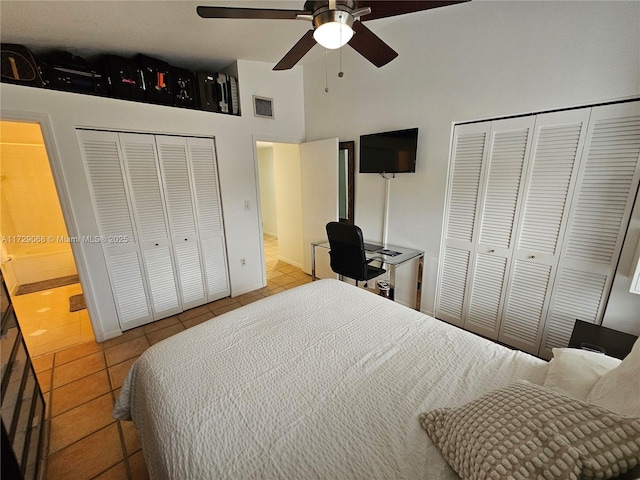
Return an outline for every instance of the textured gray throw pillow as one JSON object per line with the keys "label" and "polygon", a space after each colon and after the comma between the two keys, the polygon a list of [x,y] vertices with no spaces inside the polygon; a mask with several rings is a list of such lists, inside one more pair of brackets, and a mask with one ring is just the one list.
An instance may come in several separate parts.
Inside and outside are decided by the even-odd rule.
{"label": "textured gray throw pillow", "polygon": [[623,417],[600,407],[567,397],[552,390],[520,380],[511,385],[487,394],[459,408],[438,409],[421,415],[420,422],[447,462],[464,480],[499,479],[558,479],[566,480],[614,478],[640,464],[640,418]]}

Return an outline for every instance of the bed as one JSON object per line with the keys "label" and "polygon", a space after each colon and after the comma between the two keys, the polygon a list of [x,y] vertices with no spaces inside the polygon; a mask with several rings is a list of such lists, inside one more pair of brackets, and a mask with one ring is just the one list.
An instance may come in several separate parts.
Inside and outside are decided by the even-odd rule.
{"label": "bed", "polygon": [[524,379],[531,385],[542,385],[547,378],[548,363],[527,354],[506,348],[359,288],[334,280],[321,280],[260,300],[192,328],[149,348],[132,366],[115,407],[114,417],[135,422],[151,479],[211,479],[215,478],[262,479],[459,479],[420,424],[419,417],[430,410],[461,407],[481,396]]}

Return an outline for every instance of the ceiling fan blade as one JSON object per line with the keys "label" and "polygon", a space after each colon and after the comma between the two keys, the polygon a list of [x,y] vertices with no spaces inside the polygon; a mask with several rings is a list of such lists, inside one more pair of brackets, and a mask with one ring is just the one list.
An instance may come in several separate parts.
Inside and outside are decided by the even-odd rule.
{"label": "ceiling fan blade", "polygon": [[355,9],[367,7],[371,8],[371,13],[362,17],[361,21],[366,21],[383,18],[415,12],[457,4],[466,2],[471,0],[355,0]]}
{"label": "ceiling fan blade", "polygon": [[378,68],[385,65],[398,56],[398,54],[360,21],[356,21],[353,25],[354,35],[351,39],[348,44]]}
{"label": "ceiling fan blade", "polygon": [[273,69],[274,70],[286,70],[292,68],[316,43],[316,42],[313,36],[313,30],[309,30],[287,53]]}
{"label": "ceiling fan blade", "polygon": [[297,15],[310,15],[311,12],[300,10],[268,9],[244,8],[232,7],[197,6],[197,14],[203,18],[216,18],[239,19],[297,19]]}

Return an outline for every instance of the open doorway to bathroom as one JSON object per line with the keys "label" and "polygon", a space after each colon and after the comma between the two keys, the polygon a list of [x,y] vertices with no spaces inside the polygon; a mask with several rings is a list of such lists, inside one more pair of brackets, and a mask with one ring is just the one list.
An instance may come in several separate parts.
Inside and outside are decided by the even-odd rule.
{"label": "open doorway to bathroom", "polygon": [[89,316],[84,302],[70,243],[52,174],[41,129],[39,123],[4,121],[0,122],[0,235],[2,239],[0,267],[9,292],[29,351],[32,356],[38,356],[94,339]]}
{"label": "open doorway to bathroom", "polygon": [[276,293],[294,285],[310,282],[310,276],[302,272],[303,258],[302,194],[300,163],[300,146],[296,144],[268,142],[258,141],[256,145],[260,196],[260,205],[263,230],[265,268],[268,291]]}

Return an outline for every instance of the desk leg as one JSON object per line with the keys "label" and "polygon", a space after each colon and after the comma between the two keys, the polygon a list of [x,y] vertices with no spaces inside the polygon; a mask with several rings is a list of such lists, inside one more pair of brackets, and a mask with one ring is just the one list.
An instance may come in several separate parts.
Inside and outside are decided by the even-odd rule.
{"label": "desk leg", "polygon": [[421,304],[422,282],[423,271],[424,259],[424,255],[419,257],[417,277],[416,292],[416,310],[419,311],[421,310]]}
{"label": "desk leg", "polygon": [[395,275],[396,271],[395,270],[396,266],[394,265],[389,265],[389,275],[390,279],[389,282],[390,292],[390,296],[389,298],[393,301],[395,301]]}
{"label": "desk leg", "polygon": [[311,246],[311,255],[312,277],[312,281],[313,281],[317,280],[316,273],[315,254],[315,246],[313,243]]}

